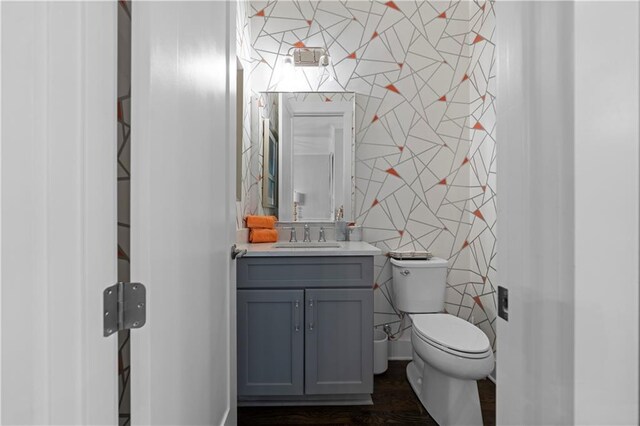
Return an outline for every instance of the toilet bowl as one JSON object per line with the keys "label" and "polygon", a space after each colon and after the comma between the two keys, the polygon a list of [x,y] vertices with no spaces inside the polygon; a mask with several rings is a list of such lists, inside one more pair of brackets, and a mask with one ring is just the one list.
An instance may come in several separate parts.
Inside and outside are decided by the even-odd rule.
{"label": "toilet bowl", "polygon": [[401,311],[408,314],[412,322],[411,340],[412,344],[412,360],[407,367],[407,377],[414,391],[433,419],[440,425],[483,425],[482,416],[476,380],[486,377],[494,368],[494,355],[488,338],[478,327],[460,318],[443,312],[447,261],[435,258],[428,261],[399,261],[392,258],[394,299]]}
{"label": "toilet bowl", "polygon": [[482,379],[492,372],[494,364],[494,355],[488,339],[484,333],[477,327],[453,315],[442,313],[411,315],[413,326],[411,338],[414,351],[425,361],[442,372],[456,378],[470,380]]}

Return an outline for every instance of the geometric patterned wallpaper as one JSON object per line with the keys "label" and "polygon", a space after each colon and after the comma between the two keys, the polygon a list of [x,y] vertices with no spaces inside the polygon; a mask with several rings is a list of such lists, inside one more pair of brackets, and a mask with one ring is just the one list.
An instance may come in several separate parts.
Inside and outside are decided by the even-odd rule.
{"label": "geometric patterned wallpaper", "polygon": [[[241,2],[238,32],[238,53],[244,66],[246,75],[243,164],[243,200],[239,208],[239,217],[249,213],[260,213],[261,185],[260,167],[261,148],[257,140],[257,94],[265,90],[356,91],[355,206],[356,220],[363,228],[363,238],[386,252],[393,249],[426,249],[450,262],[445,310],[476,324],[486,333],[495,349],[496,292],[496,167],[495,118],[495,15],[493,1],[300,1],[252,1],[247,5]],[[291,46],[321,46],[329,49],[335,80],[315,69],[297,69],[297,79],[282,80],[281,59]],[[375,262],[376,286],[375,297],[376,325],[390,323],[405,328],[391,300],[391,270],[387,256],[378,256]]]}
{"label": "geometric patterned wallpaper", "polygon": [[[118,131],[117,160],[118,179],[117,196],[118,244],[118,280],[125,282],[130,281],[130,225],[130,181],[131,171],[130,167],[131,147],[131,43],[131,1],[119,0],[117,23],[118,27],[118,49],[117,72],[118,97],[117,106]],[[118,354],[119,396],[119,426],[126,426],[130,424],[130,335],[129,330],[118,332],[119,349]]]}
{"label": "geometric patterned wallpaper", "polygon": [[262,148],[259,136],[259,108],[260,100],[253,89],[251,80],[255,65],[251,59],[252,53],[249,16],[251,15],[249,0],[237,0],[236,31],[236,54],[244,70],[243,75],[244,81],[243,98],[242,137],[242,175],[241,179],[242,187],[241,192],[242,196],[237,206],[237,229],[244,228],[243,219],[250,214],[271,214],[262,208]]}

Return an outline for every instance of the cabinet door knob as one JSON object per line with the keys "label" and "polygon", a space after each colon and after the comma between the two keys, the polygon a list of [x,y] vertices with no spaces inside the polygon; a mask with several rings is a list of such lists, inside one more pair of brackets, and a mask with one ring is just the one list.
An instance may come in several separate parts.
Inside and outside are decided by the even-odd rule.
{"label": "cabinet door knob", "polygon": [[299,302],[300,301],[296,300],[294,305],[295,307],[295,324],[294,326],[295,332],[299,332],[300,328],[299,321]]}
{"label": "cabinet door knob", "polygon": [[313,305],[313,299],[310,299],[309,302],[309,314],[310,318],[309,325],[309,330],[313,332],[314,326]]}

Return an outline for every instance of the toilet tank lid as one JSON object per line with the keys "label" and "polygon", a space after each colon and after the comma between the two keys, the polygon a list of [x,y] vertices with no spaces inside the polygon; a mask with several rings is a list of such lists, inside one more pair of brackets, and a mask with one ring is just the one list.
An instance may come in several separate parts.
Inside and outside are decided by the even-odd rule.
{"label": "toilet tank lid", "polygon": [[407,268],[423,268],[444,267],[448,267],[448,261],[444,259],[434,257],[429,260],[399,260],[391,258],[390,260],[392,265]]}

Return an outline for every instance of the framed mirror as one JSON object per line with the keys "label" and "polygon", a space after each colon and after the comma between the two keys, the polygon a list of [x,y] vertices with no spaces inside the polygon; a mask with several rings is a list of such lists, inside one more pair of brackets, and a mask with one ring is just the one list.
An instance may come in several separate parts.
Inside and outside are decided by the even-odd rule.
{"label": "framed mirror", "polygon": [[339,210],[343,211],[345,221],[353,221],[354,187],[354,136],[355,92],[262,92],[260,102],[261,137],[263,146],[262,168],[263,174],[263,206],[271,209],[279,218],[279,222],[333,222]]}

